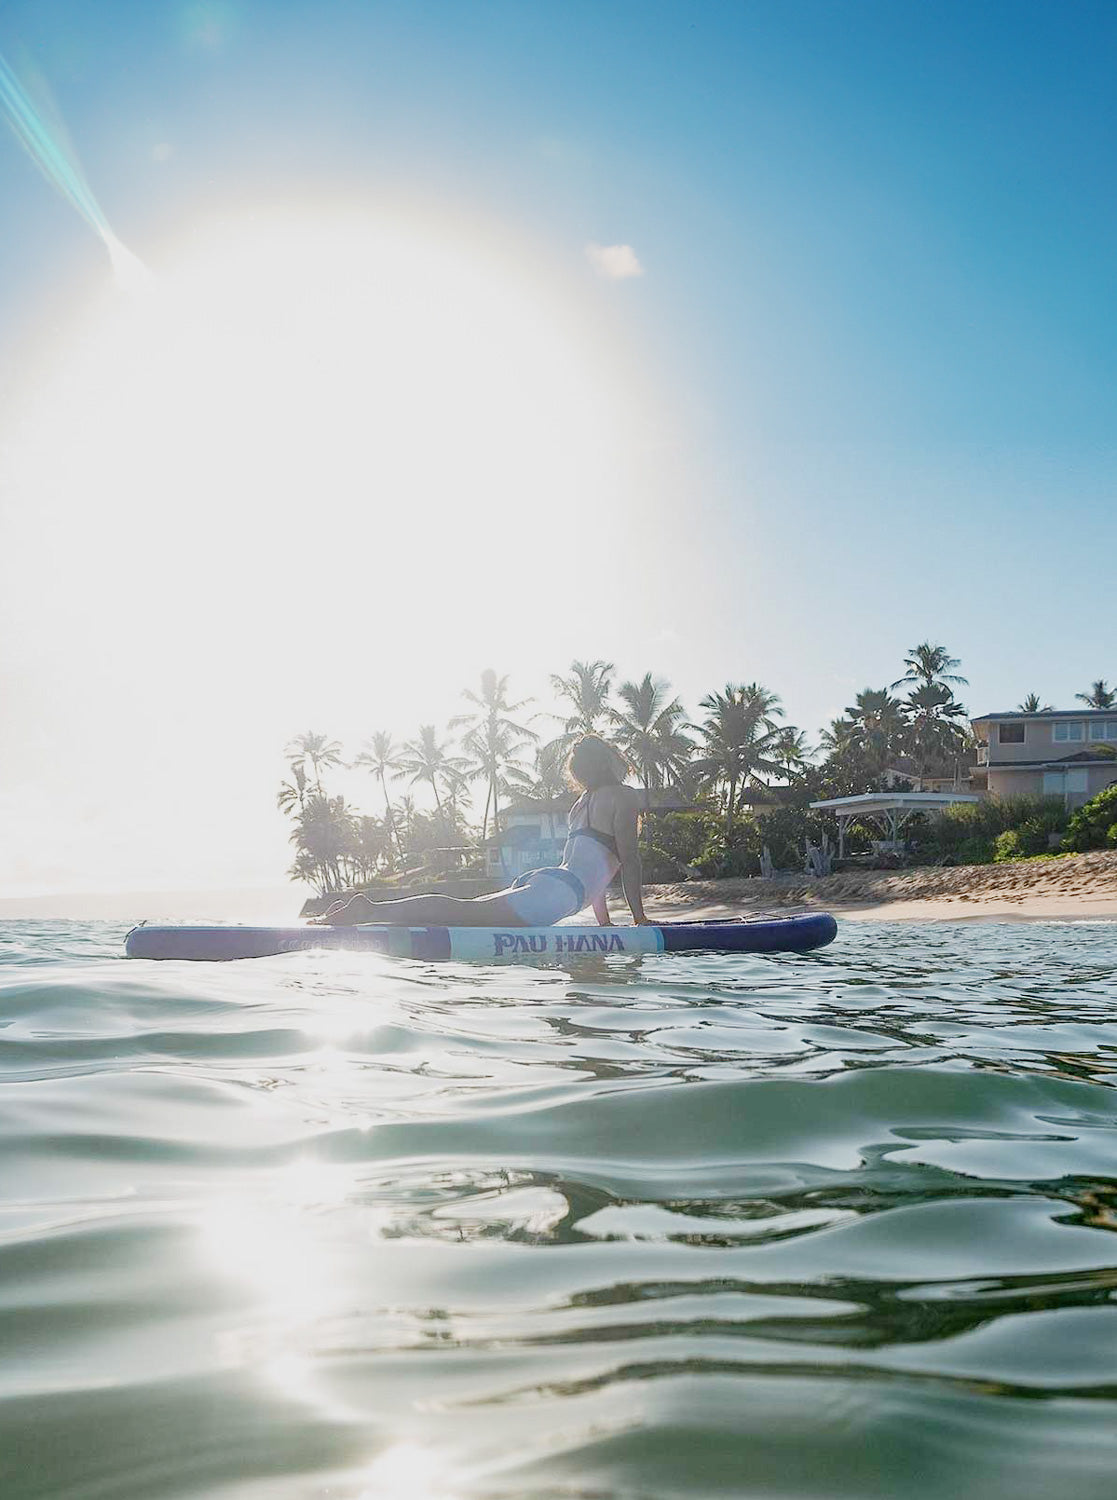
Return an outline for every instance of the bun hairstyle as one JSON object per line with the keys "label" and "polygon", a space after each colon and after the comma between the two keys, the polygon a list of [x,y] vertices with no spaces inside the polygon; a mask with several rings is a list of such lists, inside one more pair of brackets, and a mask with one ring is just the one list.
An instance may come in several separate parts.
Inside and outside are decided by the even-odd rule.
{"label": "bun hairstyle", "polygon": [[607,785],[618,785],[623,783],[630,768],[621,753],[613,746],[596,734],[584,734],[573,746],[567,758],[566,769],[567,779],[576,787],[590,792]]}

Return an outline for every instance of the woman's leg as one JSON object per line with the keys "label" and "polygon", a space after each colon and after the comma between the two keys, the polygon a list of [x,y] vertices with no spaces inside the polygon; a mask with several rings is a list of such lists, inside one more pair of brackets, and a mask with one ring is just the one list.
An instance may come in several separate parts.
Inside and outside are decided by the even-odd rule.
{"label": "woman's leg", "polygon": [[405,926],[520,926],[524,923],[506,900],[507,890],[471,899],[437,895],[423,895],[378,902],[359,894],[336,904],[320,917],[312,920],[319,925],[352,925],[360,923],[382,923]]}

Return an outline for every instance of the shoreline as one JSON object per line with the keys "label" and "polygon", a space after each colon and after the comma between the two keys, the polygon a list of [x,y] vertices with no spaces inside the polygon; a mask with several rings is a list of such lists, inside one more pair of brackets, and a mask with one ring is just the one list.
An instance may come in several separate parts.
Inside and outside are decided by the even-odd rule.
{"label": "shoreline", "polygon": [[918,868],[906,871],[846,872],[810,880],[799,876],[690,882],[645,887],[645,903],[651,920],[696,920],[826,910],[847,920],[932,921],[1117,921],[1117,851],[1100,851],[1048,860],[1022,860],[993,865]]}

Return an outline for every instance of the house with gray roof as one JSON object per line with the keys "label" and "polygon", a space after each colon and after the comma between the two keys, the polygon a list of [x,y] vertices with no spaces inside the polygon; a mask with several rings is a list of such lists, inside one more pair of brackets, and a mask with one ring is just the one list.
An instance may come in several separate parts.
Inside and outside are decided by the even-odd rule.
{"label": "house with gray roof", "polygon": [[1062,796],[1069,808],[1079,807],[1117,779],[1117,710],[1049,710],[1033,713],[1015,711],[983,715],[970,721],[978,743],[978,758],[972,781],[974,791],[985,787],[990,794],[1005,798],[1029,794]]}

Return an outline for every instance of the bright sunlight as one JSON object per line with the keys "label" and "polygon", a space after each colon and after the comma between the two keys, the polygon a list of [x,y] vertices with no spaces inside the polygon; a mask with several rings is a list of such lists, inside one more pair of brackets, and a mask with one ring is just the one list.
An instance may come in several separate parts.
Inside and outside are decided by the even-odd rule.
{"label": "bright sunlight", "polygon": [[[570,310],[529,282],[509,255],[441,239],[432,226],[336,208],[327,216],[274,211],[202,228],[151,277],[106,300],[67,348],[33,402],[17,458],[17,483],[31,496],[47,497],[68,568],[57,581],[61,597],[87,576],[92,554],[125,587],[102,603],[131,634],[137,594],[165,601],[167,586],[217,577],[232,591],[179,618],[159,609],[161,650],[220,632],[232,622],[290,610],[291,572],[298,575],[304,616],[368,623],[367,590],[374,584],[379,611],[474,580],[486,560],[545,542],[560,517],[573,523],[615,505],[618,495],[618,375]],[[318,570],[305,567],[310,541],[324,549]],[[365,595],[357,608],[342,602],[349,584]],[[417,648],[437,622],[424,610]]]}
{"label": "bright sunlight", "polygon": [[[570,541],[591,523],[599,543],[629,521],[637,487],[639,384],[593,319],[595,287],[579,287],[532,251],[471,222],[336,204],[234,214],[202,224],[53,335],[45,361],[29,373],[0,461],[12,514],[2,582],[10,604],[40,622],[23,658],[37,691],[86,722],[90,781],[112,786],[122,741],[138,731],[172,761],[158,775],[218,780],[203,748],[219,723],[227,774],[241,752],[258,762],[316,713],[367,734],[377,713],[403,725],[448,707],[516,621],[502,666],[563,657],[531,577],[563,578]],[[264,851],[272,841],[259,826],[238,831],[229,807],[205,837]],[[112,851],[103,829],[90,829],[102,876]],[[142,776],[120,776],[131,806],[143,799]],[[49,568],[20,571],[15,557],[49,557]],[[180,855],[191,840],[174,833]]]}

